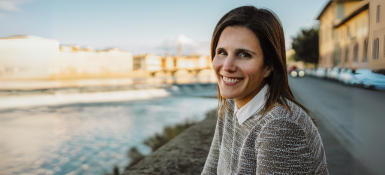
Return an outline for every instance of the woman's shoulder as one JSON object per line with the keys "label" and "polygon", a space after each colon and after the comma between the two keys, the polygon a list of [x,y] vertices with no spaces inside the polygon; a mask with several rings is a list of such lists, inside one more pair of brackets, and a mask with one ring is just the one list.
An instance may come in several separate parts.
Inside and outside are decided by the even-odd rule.
{"label": "woman's shoulder", "polygon": [[295,103],[289,100],[287,100],[287,107],[286,107],[282,105],[276,105],[262,117],[261,116],[260,123],[261,125],[266,127],[272,125],[278,126],[281,125],[285,125],[289,124],[305,131],[310,131],[316,129],[316,127],[306,111],[298,105]]}

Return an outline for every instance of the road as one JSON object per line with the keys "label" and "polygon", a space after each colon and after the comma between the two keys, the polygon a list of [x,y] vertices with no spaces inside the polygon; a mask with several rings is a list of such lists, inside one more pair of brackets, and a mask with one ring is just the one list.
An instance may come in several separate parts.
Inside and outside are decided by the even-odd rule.
{"label": "road", "polygon": [[[298,100],[309,109],[311,116],[319,121],[320,125],[319,130],[324,143],[330,174],[385,174],[385,169],[383,165],[385,155],[383,149],[385,146],[385,141],[383,138],[385,119],[384,111],[385,107],[385,91],[377,91],[348,86],[334,81],[319,79],[313,77],[295,78],[289,77],[289,84],[297,100]],[[369,168],[371,173],[367,172]]]}

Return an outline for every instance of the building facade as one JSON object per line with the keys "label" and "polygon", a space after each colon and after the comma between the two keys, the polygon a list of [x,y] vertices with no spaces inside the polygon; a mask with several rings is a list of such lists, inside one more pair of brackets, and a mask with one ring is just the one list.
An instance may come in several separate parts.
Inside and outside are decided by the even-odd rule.
{"label": "building facade", "polygon": [[[385,54],[383,50],[385,35],[385,11],[381,12],[381,6],[385,9],[385,1],[381,0],[332,0],[334,1],[329,1],[317,18],[320,22],[319,48],[320,54],[319,63],[319,67],[323,67],[327,68],[332,67],[341,67],[357,69],[357,68],[380,69],[385,69]],[[382,51],[382,55],[378,53]]]}
{"label": "building facade", "polygon": [[145,71],[158,71],[163,69],[162,65],[163,59],[162,57],[154,54],[143,54],[141,55],[135,56],[133,61],[134,65],[133,68],[134,70]]}
{"label": "building facade", "polygon": [[59,42],[56,40],[47,39],[34,36],[21,35],[0,38],[0,79],[42,79],[49,78],[50,69],[55,57],[59,54]]}
{"label": "building facade", "polygon": [[90,47],[82,47],[77,45],[69,46],[60,46],[58,41],[34,36],[22,35],[18,36],[9,36],[11,37],[0,38],[0,79],[41,79],[64,78],[84,78],[95,77],[114,76],[127,75],[131,73],[133,69],[133,58],[132,53],[121,50],[116,48],[112,49],[95,51]]}
{"label": "building facade", "polygon": [[60,46],[60,50],[58,55],[54,60],[51,70],[51,77],[55,78],[68,77],[95,77],[112,76],[125,75],[129,73],[133,70],[133,58],[132,53],[124,51],[120,49],[115,48],[104,50],[100,50],[96,51],[90,47],[81,47],[77,45],[72,46]]}

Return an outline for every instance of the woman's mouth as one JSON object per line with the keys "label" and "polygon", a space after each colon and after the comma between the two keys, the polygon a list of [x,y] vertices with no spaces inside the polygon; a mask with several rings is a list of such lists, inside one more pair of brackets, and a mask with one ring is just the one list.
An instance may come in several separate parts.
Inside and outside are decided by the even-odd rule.
{"label": "woman's mouth", "polygon": [[226,85],[231,86],[237,84],[243,80],[245,78],[242,78],[228,77],[222,76],[223,83]]}

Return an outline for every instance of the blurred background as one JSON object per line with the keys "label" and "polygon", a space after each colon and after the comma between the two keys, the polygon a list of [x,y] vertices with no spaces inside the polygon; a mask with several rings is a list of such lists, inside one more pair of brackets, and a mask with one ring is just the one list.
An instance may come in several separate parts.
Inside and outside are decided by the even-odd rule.
{"label": "blurred background", "polygon": [[202,120],[207,112],[216,108],[218,102],[215,95],[216,79],[211,65],[210,50],[211,35],[218,20],[231,9],[245,5],[267,8],[275,12],[282,22],[285,34],[285,43],[290,86],[296,98],[309,109],[312,117],[317,119],[325,148],[330,174],[385,174],[383,166],[385,141],[383,136],[385,120],[383,109],[385,97],[385,0],[298,0],[294,1],[274,0],[270,1],[254,0],[231,1],[227,0],[197,1],[183,1],[171,0],[161,1],[149,0],[145,1],[65,0],[0,0],[0,174],[98,174],[109,173],[114,165],[122,171],[132,160],[126,155],[129,148],[137,148],[141,154],[149,154],[152,150],[142,142],[160,131],[165,127],[183,122],[192,123]]}

